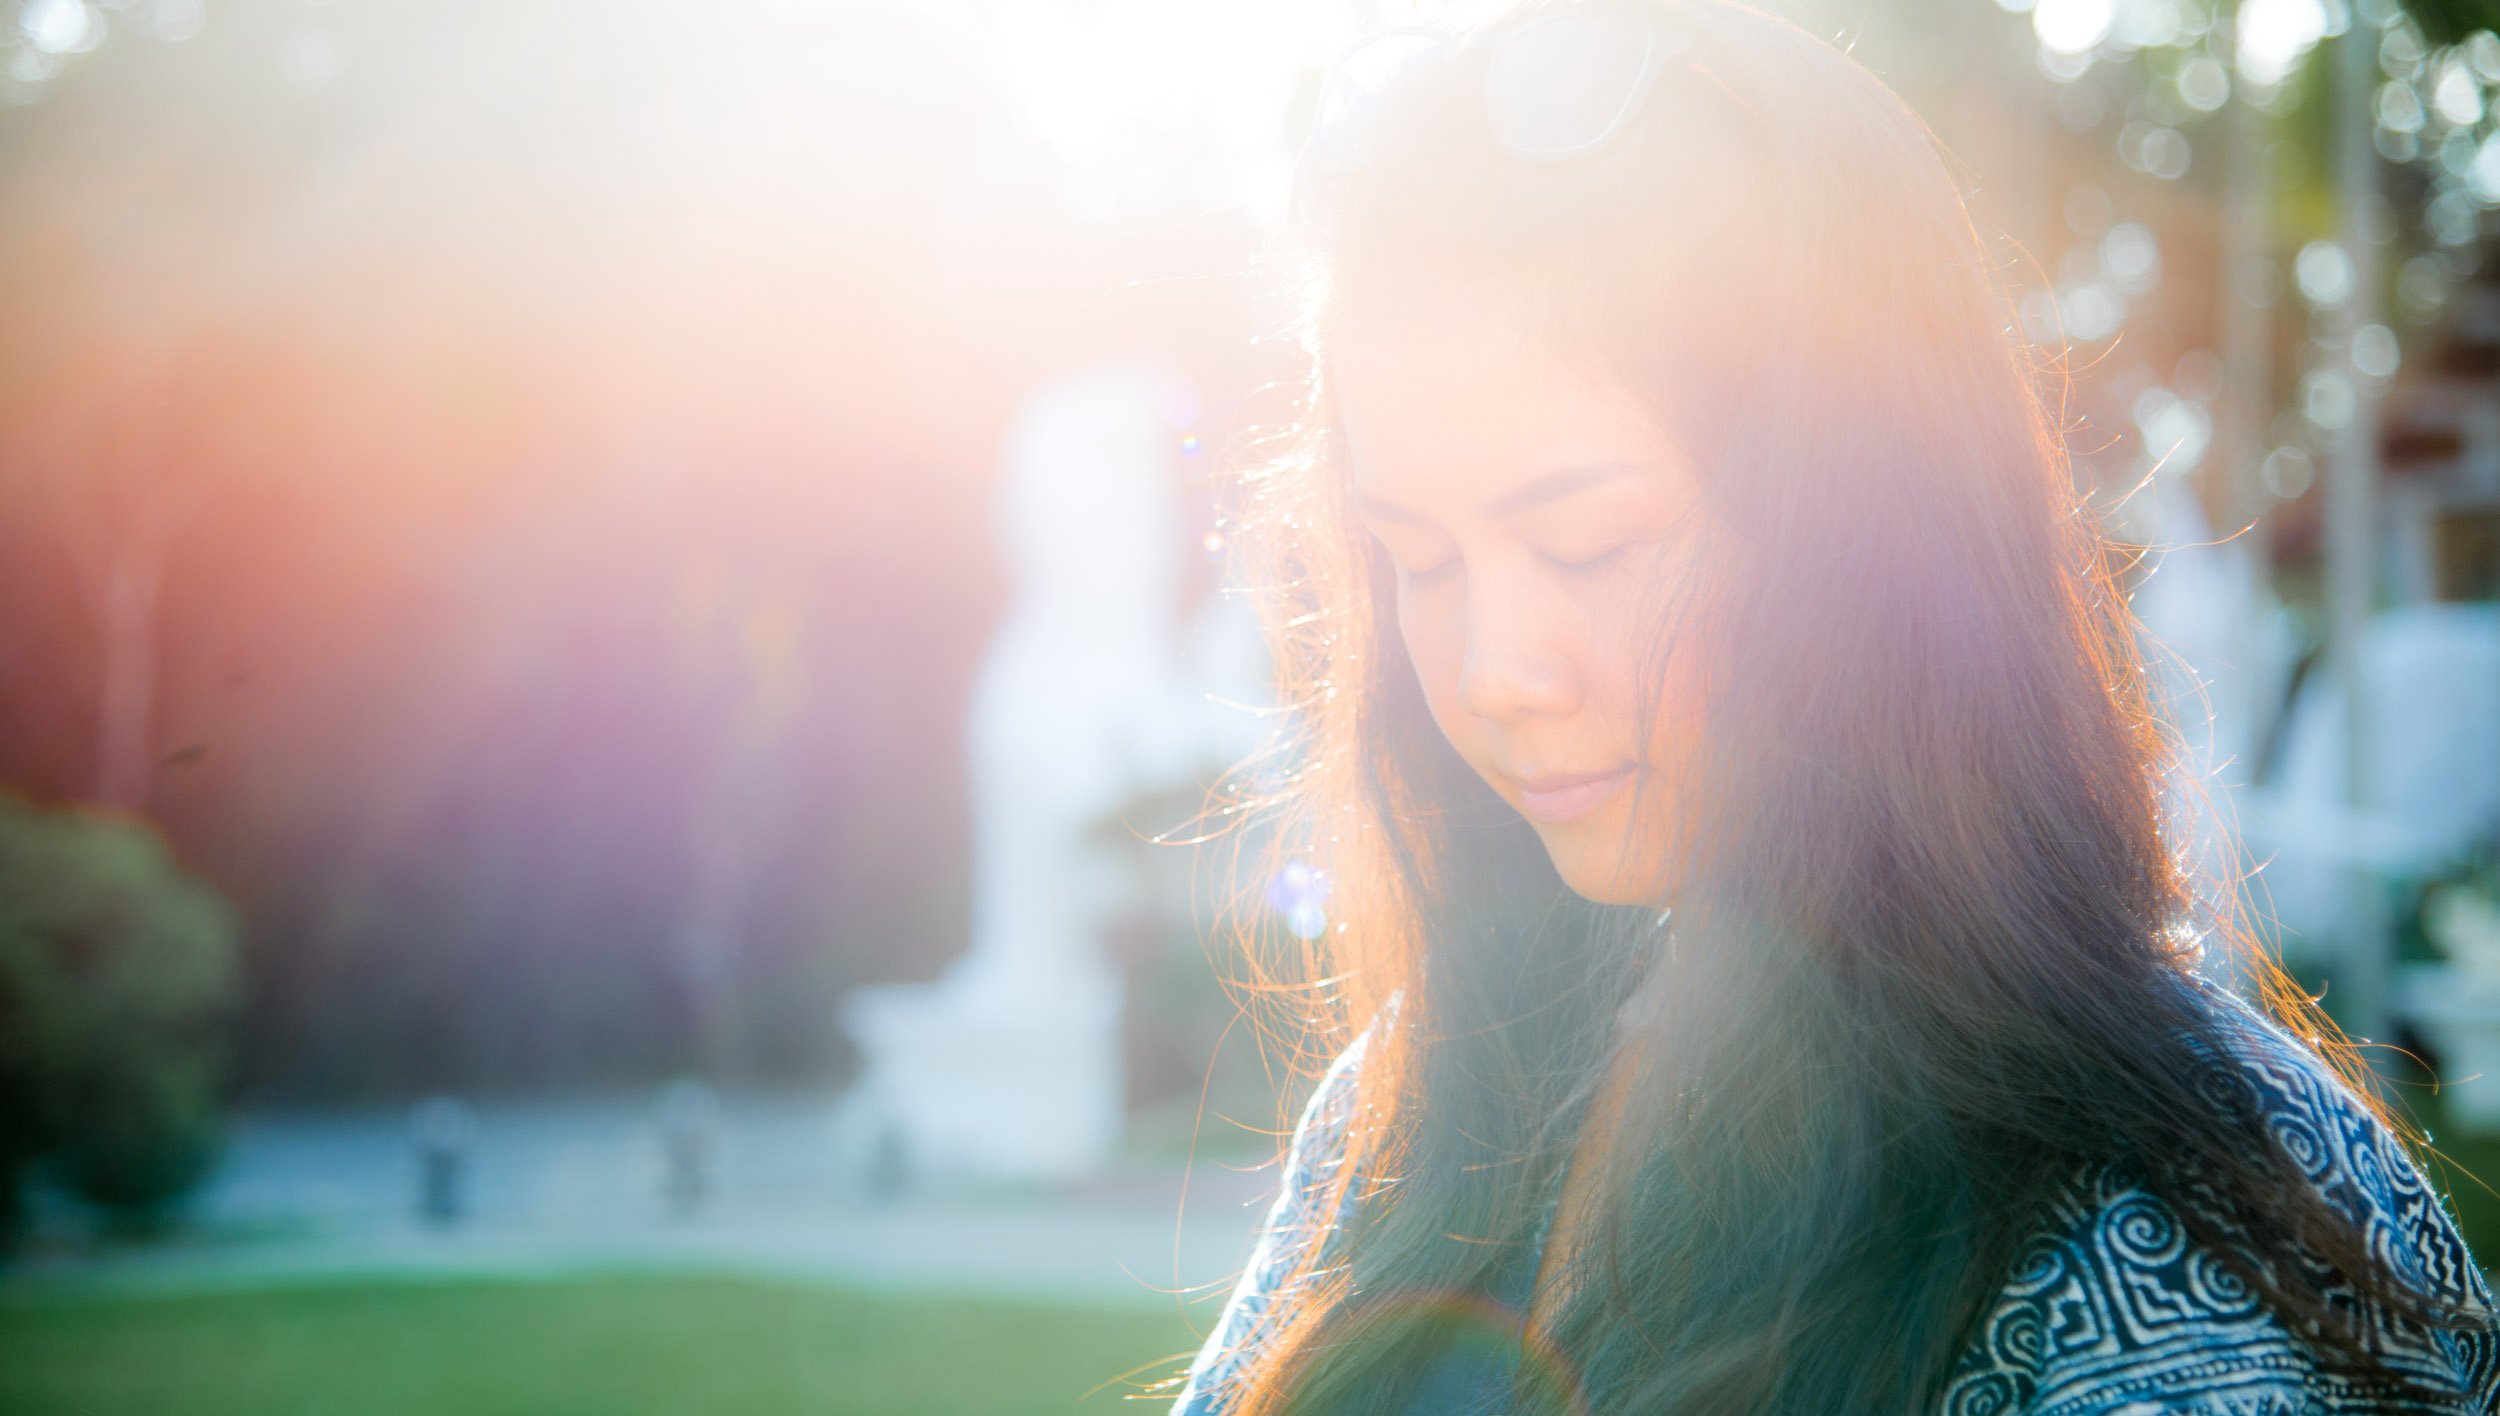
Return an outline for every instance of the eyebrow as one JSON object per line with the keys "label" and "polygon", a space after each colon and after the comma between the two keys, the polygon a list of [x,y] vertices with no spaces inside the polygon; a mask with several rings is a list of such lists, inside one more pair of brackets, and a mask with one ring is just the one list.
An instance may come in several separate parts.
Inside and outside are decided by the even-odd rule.
{"label": "eyebrow", "polygon": [[[1497,519],[1507,519],[1530,509],[1564,499],[1605,484],[1633,476],[1641,470],[1637,463],[1617,461],[1571,466],[1555,470],[1503,495],[1488,506],[1487,512]],[[1406,508],[1371,497],[1356,496],[1357,511],[1368,519],[1421,525],[1426,518]]]}

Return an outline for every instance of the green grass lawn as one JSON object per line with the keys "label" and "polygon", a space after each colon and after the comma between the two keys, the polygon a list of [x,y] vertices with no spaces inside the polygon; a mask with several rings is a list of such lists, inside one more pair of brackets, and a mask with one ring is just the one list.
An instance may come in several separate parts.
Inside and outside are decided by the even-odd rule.
{"label": "green grass lawn", "polygon": [[178,1412],[190,1416],[446,1416],[659,1416],[814,1416],[978,1416],[1159,1410],[1161,1403],[1124,1401],[1145,1377],[1124,1375],[1142,1367],[1166,1376],[1194,1340],[1179,1314],[849,1292],[753,1278],[636,1275],[555,1280],[368,1281],[226,1294],[15,1296],[0,1301],[0,1411],[27,1416],[97,1416]]}

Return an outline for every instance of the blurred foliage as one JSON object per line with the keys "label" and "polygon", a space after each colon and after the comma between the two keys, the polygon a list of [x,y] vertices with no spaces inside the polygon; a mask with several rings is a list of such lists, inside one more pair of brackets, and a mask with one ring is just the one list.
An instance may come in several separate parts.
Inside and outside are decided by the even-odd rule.
{"label": "blurred foliage", "polygon": [[0,1226],[13,1226],[33,1167],[51,1168],[72,1191],[128,1221],[147,1222],[202,1178],[221,1144],[220,1098],[239,973],[236,916],[222,896],[180,867],[155,831],[138,822],[32,804],[0,794]]}
{"label": "blurred foliage", "polygon": [[[970,828],[961,707],[1005,589],[987,513],[1002,433],[1025,391],[1150,335],[1241,363],[1246,331],[1195,281],[1093,304],[1138,270],[1230,265],[1238,229],[1201,222],[1183,249],[1161,225],[1110,230],[1061,209],[1053,171],[951,20],[914,5],[737,8],[733,22],[689,25],[654,7],[330,6],[234,0],[174,35],[157,7],[46,7],[94,32],[46,57],[5,24],[0,43],[38,83],[0,72],[0,280],[12,311],[0,350],[0,782],[54,800],[94,794],[107,661],[142,667],[152,684],[145,811],[248,921],[246,1025],[237,1037],[237,1097],[275,1106],[644,1086],[699,1065],[717,1082],[828,1085],[853,1065],[832,1019],[851,986],[936,975],[967,939]],[[94,587],[134,560],[163,582],[150,641],[99,633]]]}
{"label": "blurred foliage", "polygon": [[2433,44],[2443,45],[2461,42],[2477,30],[2489,29],[2500,30],[2500,0],[2406,0],[2401,6]]}

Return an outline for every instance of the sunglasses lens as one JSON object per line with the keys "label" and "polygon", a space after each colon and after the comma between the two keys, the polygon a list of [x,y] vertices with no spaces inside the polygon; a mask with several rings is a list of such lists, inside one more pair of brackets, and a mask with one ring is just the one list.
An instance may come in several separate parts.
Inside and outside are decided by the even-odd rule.
{"label": "sunglasses lens", "polygon": [[1612,138],[1636,105],[1655,70],[1655,36],[1648,27],[1627,16],[1600,11],[1570,11],[1534,23],[1512,34],[1492,54],[1485,73],[1486,99],[1496,139],[1515,156],[1534,159],[1566,158],[1589,152]]}
{"label": "sunglasses lens", "polygon": [[1421,64],[1447,55],[1455,49],[1455,39],[1445,32],[1415,29],[1380,32],[1346,52],[1332,71],[1320,97],[1314,116],[1307,157],[1324,171],[1342,173],[1358,166],[1370,146],[1382,106],[1381,97]]}

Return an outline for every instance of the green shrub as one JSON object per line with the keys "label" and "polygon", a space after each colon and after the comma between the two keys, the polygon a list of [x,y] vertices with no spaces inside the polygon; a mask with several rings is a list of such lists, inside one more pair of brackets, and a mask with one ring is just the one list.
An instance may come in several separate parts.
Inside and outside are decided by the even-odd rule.
{"label": "green shrub", "polygon": [[198,1182],[215,1158],[220,1139],[219,1099],[238,984],[237,922],[225,899],[174,861],[160,837],[144,823],[73,810],[41,808],[0,793],[0,1239],[19,1227],[30,1172],[45,1165],[76,1193],[124,1222],[149,1223]]}

